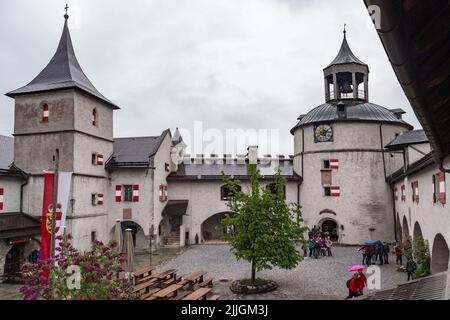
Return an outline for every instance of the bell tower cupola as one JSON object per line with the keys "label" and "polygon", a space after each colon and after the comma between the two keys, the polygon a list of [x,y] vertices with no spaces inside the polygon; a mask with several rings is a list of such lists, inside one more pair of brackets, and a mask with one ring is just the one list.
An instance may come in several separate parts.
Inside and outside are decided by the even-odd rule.
{"label": "bell tower cupola", "polygon": [[346,34],[347,32],[344,24],[343,39],[341,47],[337,56],[324,70],[325,98],[326,102],[336,102],[346,100],[362,101],[369,102],[368,81],[369,69],[367,65],[356,57],[351,50],[348,44]]}

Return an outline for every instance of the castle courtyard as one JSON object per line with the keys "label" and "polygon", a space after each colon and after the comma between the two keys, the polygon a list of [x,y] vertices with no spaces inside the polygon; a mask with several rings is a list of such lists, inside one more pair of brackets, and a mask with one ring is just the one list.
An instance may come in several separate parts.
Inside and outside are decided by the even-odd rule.
{"label": "castle courtyard", "polygon": [[[152,257],[153,264],[158,265],[158,270],[178,269],[178,274],[183,275],[189,274],[196,270],[203,270],[208,272],[208,276],[214,278],[214,291],[221,295],[222,300],[257,300],[261,299],[280,300],[323,300],[332,299],[341,300],[345,298],[347,294],[346,282],[352,274],[346,271],[350,265],[361,264],[361,254],[357,251],[359,247],[349,246],[335,247],[333,251],[333,257],[323,257],[317,260],[312,258],[306,258],[293,270],[274,269],[257,273],[257,277],[274,280],[278,283],[279,288],[271,293],[245,296],[232,293],[229,288],[231,281],[238,279],[249,278],[250,265],[242,261],[237,261],[231,252],[229,245],[205,245],[191,246],[180,251],[176,250],[169,251],[164,254],[160,253]],[[398,272],[395,263],[395,257],[392,252],[390,256],[391,264],[381,266],[381,290],[393,288],[406,281],[406,273]],[[18,291],[21,285],[0,284],[0,300],[19,299]],[[148,255],[142,254],[136,256],[136,269],[146,265],[150,262]],[[370,294],[370,290],[365,290]]]}

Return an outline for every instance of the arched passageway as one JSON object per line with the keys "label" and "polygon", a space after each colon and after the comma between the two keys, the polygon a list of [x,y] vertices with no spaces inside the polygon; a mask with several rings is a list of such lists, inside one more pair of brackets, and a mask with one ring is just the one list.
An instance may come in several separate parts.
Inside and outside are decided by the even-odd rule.
{"label": "arched passageway", "polygon": [[406,217],[403,217],[402,228],[402,241],[405,242],[408,238],[409,240],[410,235],[408,223]]}
{"label": "arched passageway", "polygon": [[433,243],[431,259],[431,271],[433,274],[436,273],[446,271],[448,270],[449,262],[449,248],[445,239],[441,234],[437,234],[434,239]]}
{"label": "arched passageway", "polygon": [[414,241],[420,238],[424,239],[423,238],[423,236],[421,228],[418,222],[415,222],[413,232],[413,239]]}
{"label": "arched passageway", "polygon": [[[149,243],[147,238],[145,235],[143,228],[137,223],[133,221],[122,221],[121,223],[122,235],[122,241],[124,241],[125,237],[125,230],[127,229],[131,229],[132,231],[133,242],[135,247],[135,251],[137,252],[142,251],[147,251],[149,247]],[[114,236],[115,226],[114,226],[111,231],[110,236],[111,234],[111,239],[114,239]],[[124,247],[124,243],[122,243],[122,247]]]}
{"label": "arched passageway", "polygon": [[338,226],[337,222],[331,219],[325,219],[327,220],[323,220],[320,226],[322,231],[326,234],[324,235],[330,236],[330,239],[333,241],[339,241]]}
{"label": "arched passageway", "polygon": [[228,228],[224,228],[220,227],[221,220],[228,215],[233,214],[229,212],[223,212],[215,214],[204,221],[201,226],[202,241],[213,241],[224,240],[225,234],[231,232]]}
{"label": "arched passageway", "polygon": [[395,229],[396,235],[396,239],[397,241],[401,241],[403,238],[402,231],[402,227],[401,222],[399,216],[399,215],[397,212],[396,219],[396,231]]}

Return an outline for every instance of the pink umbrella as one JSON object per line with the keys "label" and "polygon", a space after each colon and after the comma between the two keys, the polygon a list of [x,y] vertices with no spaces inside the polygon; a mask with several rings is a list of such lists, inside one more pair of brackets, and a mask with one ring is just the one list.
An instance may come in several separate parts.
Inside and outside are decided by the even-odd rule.
{"label": "pink umbrella", "polygon": [[352,272],[366,269],[366,266],[360,265],[357,265],[353,266],[347,271]]}

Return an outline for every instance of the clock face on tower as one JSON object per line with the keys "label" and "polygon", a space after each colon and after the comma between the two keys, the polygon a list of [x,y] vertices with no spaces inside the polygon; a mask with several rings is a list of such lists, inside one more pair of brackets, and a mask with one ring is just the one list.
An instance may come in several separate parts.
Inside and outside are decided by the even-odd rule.
{"label": "clock face on tower", "polygon": [[315,126],[314,131],[314,137],[315,143],[328,142],[332,142],[333,140],[333,131],[331,125],[327,124],[323,124]]}

